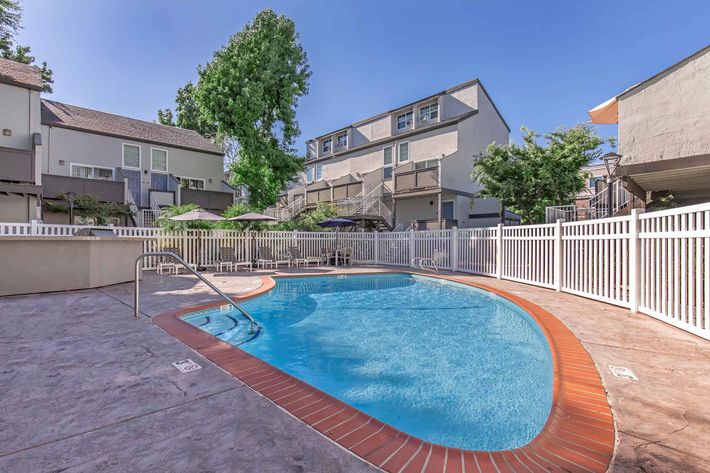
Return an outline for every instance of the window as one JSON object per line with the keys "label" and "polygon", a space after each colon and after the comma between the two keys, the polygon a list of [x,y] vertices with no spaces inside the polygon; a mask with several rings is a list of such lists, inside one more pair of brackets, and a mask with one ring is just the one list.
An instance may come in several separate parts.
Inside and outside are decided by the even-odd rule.
{"label": "window", "polygon": [[392,167],[393,163],[392,152],[392,146],[389,147],[385,147],[383,151],[383,177],[387,180],[392,178]]}
{"label": "window", "polygon": [[316,178],[317,181],[322,180],[323,176],[322,177],[323,171],[323,165],[321,164],[317,164],[315,168]]}
{"label": "window", "polygon": [[140,168],[140,147],[135,145],[123,144],[123,167],[130,168]]}
{"label": "window", "polygon": [[314,167],[312,166],[310,166],[306,168],[306,182],[308,183],[313,182],[314,174]]}
{"label": "window", "polygon": [[408,150],[408,142],[404,142],[406,143],[400,143],[398,146],[398,162],[400,163],[408,161],[409,157]]}
{"label": "window", "polygon": [[168,166],[168,154],[167,150],[151,148],[151,171],[160,172],[167,172]]}
{"label": "window", "polygon": [[200,179],[185,177],[176,177],[181,182],[181,187],[185,188],[201,190],[204,190],[205,183],[204,179]]}
{"label": "window", "polygon": [[80,165],[71,164],[71,176],[88,179],[113,180],[113,170],[109,168],[103,168],[90,166]]}
{"label": "window", "polygon": [[398,115],[396,119],[397,123],[397,131],[401,130],[406,129],[411,127],[412,122],[413,112],[409,111]]}
{"label": "window", "polygon": [[322,143],[322,153],[325,154],[330,153],[332,148],[332,139],[330,138],[325,140]]}
{"label": "window", "polygon": [[347,133],[342,133],[336,137],[336,147],[340,149],[343,148],[347,147]]}
{"label": "window", "polygon": [[414,167],[416,171],[417,170],[434,167],[438,167],[439,163],[439,159],[432,159],[430,160],[422,161],[414,163]]}
{"label": "window", "polygon": [[596,183],[598,182],[602,182],[604,181],[604,177],[602,176],[594,176],[596,177],[591,177],[589,180],[589,188],[592,189],[596,190]]}
{"label": "window", "polygon": [[419,118],[420,122],[433,121],[438,118],[438,103],[433,103],[428,105],[424,106],[419,109]]}

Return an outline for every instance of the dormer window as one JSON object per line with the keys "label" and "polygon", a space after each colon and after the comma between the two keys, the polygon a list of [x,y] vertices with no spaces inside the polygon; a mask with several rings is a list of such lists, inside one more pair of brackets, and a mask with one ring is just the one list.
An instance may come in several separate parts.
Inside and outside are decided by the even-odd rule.
{"label": "dormer window", "polygon": [[343,149],[347,147],[347,132],[337,135],[336,140],[336,145],[337,149]]}
{"label": "dormer window", "polygon": [[332,148],[332,140],[333,139],[329,138],[327,139],[322,141],[322,152],[323,154],[327,154],[331,152]]}
{"label": "dormer window", "polygon": [[406,129],[411,128],[413,115],[413,111],[409,111],[404,113],[397,115],[396,119],[397,127],[397,131]]}
{"label": "dormer window", "polygon": [[433,103],[428,105],[424,106],[419,109],[419,121],[421,122],[436,121],[438,118],[438,103]]}

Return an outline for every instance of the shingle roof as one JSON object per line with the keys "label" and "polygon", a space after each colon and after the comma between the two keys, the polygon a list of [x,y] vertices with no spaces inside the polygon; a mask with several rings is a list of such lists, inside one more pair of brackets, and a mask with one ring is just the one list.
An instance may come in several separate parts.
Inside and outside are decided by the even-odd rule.
{"label": "shingle roof", "polygon": [[32,89],[37,90],[41,90],[43,85],[40,70],[39,68],[2,58],[0,58],[0,83],[4,83]]}
{"label": "shingle roof", "polygon": [[41,116],[41,124],[116,137],[215,154],[223,155],[222,151],[212,142],[195,131],[176,127],[168,126],[84,108],[59,102],[42,99]]}

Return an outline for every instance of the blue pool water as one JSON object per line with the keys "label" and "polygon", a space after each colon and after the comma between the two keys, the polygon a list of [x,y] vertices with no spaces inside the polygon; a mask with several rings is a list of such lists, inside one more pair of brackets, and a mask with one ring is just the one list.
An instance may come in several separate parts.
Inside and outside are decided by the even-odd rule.
{"label": "blue pool water", "polygon": [[534,438],[546,422],[552,402],[552,363],[549,347],[540,329],[527,313],[512,302],[488,292],[458,283],[408,274],[383,274],[289,278],[277,279],[276,287],[268,293],[245,302],[243,306],[264,328],[255,339],[249,339],[248,326],[235,310],[226,308],[204,311],[186,316],[184,320],[254,355],[378,419],[412,435],[451,447],[486,450],[498,450],[522,446]]}

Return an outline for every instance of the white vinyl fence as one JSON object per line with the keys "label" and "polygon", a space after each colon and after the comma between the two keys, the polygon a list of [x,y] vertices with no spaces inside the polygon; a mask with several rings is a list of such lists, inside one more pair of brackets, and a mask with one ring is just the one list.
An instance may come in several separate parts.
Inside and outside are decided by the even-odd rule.
{"label": "white vinyl fence", "polygon": [[[194,230],[170,232],[157,228],[111,227],[119,236],[147,238],[144,245],[146,252],[176,247],[188,262],[202,266],[212,265],[218,260],[220,247],[234,248],[238,259],[249,260],[260,246],[270,247],[276,256],[288,257],[288,247],[298,247],[304,256],[319,256],[322,248],[352,248],[355,262],[409,267],[413,258],[439,256],[439,268],[521,282],[569,293],[638,311],[710,340],[710,203],[670,210],[605,219],[538,225],[381,233],[345,232],[244,232],[229,230]],[[44,235],[71,236],[79,226],[32,223],[0,223],[0,235]],[[155,268],[156,260],[147,259],[145,269]]]}

